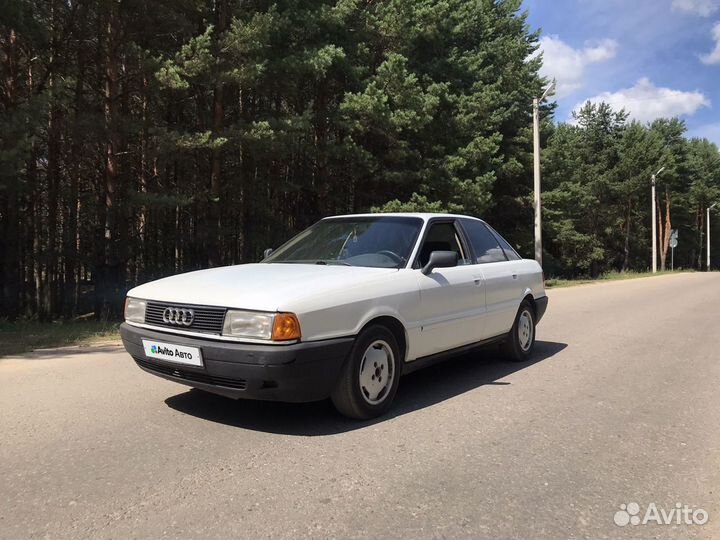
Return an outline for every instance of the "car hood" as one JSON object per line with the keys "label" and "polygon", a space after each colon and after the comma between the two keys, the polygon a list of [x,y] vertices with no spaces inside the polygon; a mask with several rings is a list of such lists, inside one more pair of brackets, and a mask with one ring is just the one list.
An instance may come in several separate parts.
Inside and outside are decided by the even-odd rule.
{"label": "car hood", "polygon": [[168,277],[141,285],[130,290],[128,296],[143,299],[175,303],[217,306],[264,311],[280,311],[289,305],[297,305],[303,298],[314,297],[346,288],[353,288],[398,272],[397,269],[354,267],[334,265],[259,263],[216,268],[191,272]]}

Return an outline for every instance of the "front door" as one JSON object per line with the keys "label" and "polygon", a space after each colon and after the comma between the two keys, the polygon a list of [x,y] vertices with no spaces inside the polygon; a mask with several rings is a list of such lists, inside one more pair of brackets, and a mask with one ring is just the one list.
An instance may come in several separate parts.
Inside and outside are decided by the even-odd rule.
{"label": "front door", "polygon": [[[483,317],[485,310],[485,283],[481,274],[469,264],[469,251],[454,220],[443,220],[430,223],[419,252],[416,270],[420,295],[420,333],[412,357],[417,358],[441,352],[479,341],[482,334]],[[437,268],[427,275],[422,274],[419,269],[426,265],[432,251],[454,251],[458,253],[459,265],[451,268]]]}

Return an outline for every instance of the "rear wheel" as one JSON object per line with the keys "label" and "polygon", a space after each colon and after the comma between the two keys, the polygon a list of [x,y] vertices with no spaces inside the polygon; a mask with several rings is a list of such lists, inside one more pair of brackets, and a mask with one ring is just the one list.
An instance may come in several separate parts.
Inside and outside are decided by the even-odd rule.
{"label": "rear wheel", "polygon": [[516,316],[513,326],[502,346],[502,350],[506,358],[511,361],[520,362],[527,361],[532,354],[535,344],[535,316],[533,307],[526,299],[521,305]]}
{"label": "rear wheel", "polygon": [[369,327],[361,332],[354,345],[339,381],[331,396],[333,404],[340,413],[353,419],[367,419],[379,416],[386,412],[390,407],[398,387],[400,374],[400,357],[398,344],[392,332],[385,327],[377,325]]}

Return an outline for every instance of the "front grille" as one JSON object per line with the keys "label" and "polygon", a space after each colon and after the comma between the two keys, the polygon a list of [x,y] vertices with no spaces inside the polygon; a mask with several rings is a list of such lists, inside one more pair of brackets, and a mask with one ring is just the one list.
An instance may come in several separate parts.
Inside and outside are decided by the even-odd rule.
{"label": "front grille", "polygon": [[[223,327],[225,314],[227,310],[225,308],[152,302],[148,302],[146,308],[145,323],[158,326],[205,333],[221,334]],[[167,323],[163,321],[163,313],[167,307],[173,308],[188,309],[192,309],[194,313],[194,317],[190,326]]]}
{"label": "front grille", "polygon": [[243,379],[235,379],[224,377],[212,376],[206,373],[189,371],[182,369],[158,364],[141,359],[135,358],[136,363],[140,366],[150,371],[190,381],[236,389],[243,390],[247,389],[247,381]]}

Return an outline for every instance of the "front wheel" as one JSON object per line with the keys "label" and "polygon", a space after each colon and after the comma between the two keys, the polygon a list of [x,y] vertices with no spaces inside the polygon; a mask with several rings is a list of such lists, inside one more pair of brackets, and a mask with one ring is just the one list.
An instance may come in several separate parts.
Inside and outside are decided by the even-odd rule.
{"label": "front wheel", "polygon": [[398,344],[392,332],[383,326],[371,326],[360,333],[347,361],[339,381],[331,396],[333,404],[340,413],[353,419],[367,419],[379,416],[386,412],[390,407],[396,393],[399,382],[401,362]]}
{"label": "front wheel", "polygon": [[516,316],[513,326],[502,346],[502,350],[506,358],[511,361],[518,362],[528,361],[534,349],[535,343],[535,316],[533,307],[526,299],[521,305]]}

